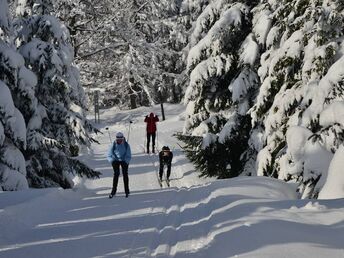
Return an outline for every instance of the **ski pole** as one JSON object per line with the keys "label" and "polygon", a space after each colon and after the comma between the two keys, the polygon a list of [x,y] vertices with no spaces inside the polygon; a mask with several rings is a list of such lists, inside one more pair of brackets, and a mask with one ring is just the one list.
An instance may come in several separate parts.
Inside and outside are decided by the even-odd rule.
{"label": "ski pole", "polygon": [[132,121],[130,119],[129,123],[129,127],[128,132],[127,142],[129,143],[130,132],[131,128]]}
{"label": "ski pole", "polygon": [[108,132],[110,143],[112,143],[111,134],[110,136],[109,128],[107,127],[105,128]]}
{"label": "ski pole", "polygon": [[157,141],[157,150],[160,150],[159,143],[159,137],[158,130],[156,131]]}

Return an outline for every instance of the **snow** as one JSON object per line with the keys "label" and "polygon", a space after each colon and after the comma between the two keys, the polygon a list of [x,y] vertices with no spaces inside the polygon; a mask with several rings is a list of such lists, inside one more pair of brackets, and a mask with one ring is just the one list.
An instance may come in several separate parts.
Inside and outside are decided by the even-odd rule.
{"label": "snow", "polygon": [[1,186],[2,190],[11,191],[15,191],[28,189],[28,183],[26,179],[26,176],[22,174],[17,171],[10,168],[2,164],[0,164],[0,170],[2,174],[2,179]]}
{"label": "snow", "polygon": [[26,166],[24,157],[20,150],[18,148],[11,144],[6,144],[5,142],[5,148],[3,151],[3,156],[5,161],[8,166],[16,170],[25,176],[26,176]]}
{"label": "snow", "polygon": [[224,47],[220,39],[222,35],[231,34],[232,30],[241,25],[243,13],[247,13],[247,6],[239,3],[234,5],[223,13],[219,20],[215,22],[214,26],[212,26],[207,35],[198,42],[195,46],[191,48],[187,58],[187,64],[188,70],[192,70],[189,68],[191,67],[205,56],[214,56],[219,55]]}
{"label": "snow", "polygon": [[245,64],[249,64],[253,67],[255,63],[257,58],[259,55],[259,47],[254,38],[252,34],[249,34],[246,38],[242,44],[241,49],[240,59],[240,63]]}
{"label": "snow", "polygon": [[6,84],[4,84],[0,79],[0,113],[2,113],[6,115],[6,117],[12,116],[14,113],[14,109],[15,109],[11,93],[9,89]]}
{"label": "snow", "polygon": [[[31,189],[13,192],[0,192],[0,257],[32,258],[43,257],[55,258],[113,257],[286,257],[338,258],[344,256],[342,237],[344,233],[343,199],[333,200],[297,200],[295,185],[267,177],[241,177],[227,180],[201,179],[182,152],[177,141],[172,135],[183,129],[185,107],[178,105],[165,105],[166,120],[158,123],[157,145],[159,149],[168,144],[174,153],[170,189],[165,186],[161,189],[156,178],[158,162],[156,156],[143,153],[145,140],[145,125],[143,121],[145,115],[152,111],[159,114],[160,106],[123,111],[116,109],[100,110],[101,123],[98,125],[103,134],[94,136],[101,144],[94,144],[88,154],[84,154],[79,158],[102,173],[101,179],[95,180],[75,179],[77,187],[71,191],[58,188],[40,189]],[[131,194],[127,200],[123,193],[123,183],[120,177],[118,193],[112,200],[108,198],[112,181],[112,169],[106,158],[106,151],[110,144],[110,135],[113,139],[117,131],[123,131],[132,148],[133,158],[129,168],[129,178]],[[330,173],[338,173],[344,150],[340,149],[338,155],[331,164]],[[329,176],[327,193],[337,193],[334,183]]]}
{"label": "snow", "polygon": [[330,164],[330,165],[327,178],[325,183],[322,189],[319,194],[319,199],[327,199],[340,198],[344,198],[344,187],[343,183],[344,181],[343,164],[342,166],[344,155],[344,147],[340,146],[338,150],[336,152]]}
{"label": "snow", "polygon": [[303,124],[308,125],[313,118],[317,115],[327,106],[325,100],[330,94],[333,89],[344,77],[344,73],[342,68],[344,64],[344,56],[338,59],[329,69],[326,75],[317,83],[311,82],[309,88],[303,101],[305,104],[311,100],[312,100],[311,104],[304,113],[302,120],[303,120]]}
{"label": "snow", "polygon": [[271,20],[271,11],[269,10],[259,10],[259,8],[257,8],[252,11],[259,13],[253,17],[253,30],[259,44],[264,45],[265,45],[267,37],[268,34],[271,28],[272,21]]}
{"label": "snow", "polygon": [[16,108],[14,108],[14,113],[13,117],[9,118],[7,121],[10,127],[13,134],[13,137],[21,142],[22,142],[24,149],[26,148],[26,126],[24,118],[20,111]]}
{"label": "snow", "polygon": [[336,123],[342,125],[344,125],[344,101],[336,101],[332,103],[327,107],[320,113],[319,124],[324,127],[326,127]]}
{"label": "snow", "polygon": [[0,3],[0,36],[2,36],[3,32],[3,28],[6,29],[10,28],[9,27],[8,6],[7,1],[3,1],[1,0]]}
{"label": "snow", "polygon": [[[247,94],[247,93],[251,87],[254,87],[259,79],[258,80],[257,74],[256,74],[250,70],[246,69],[243,69],[242,71],[235,80],[231,82],[229,86],[229,90],[230,90],[232,94],[232,98],[233,102],[237,102],[243,99]],[[247,110],[242,114],[246,114]]]}
{"label": "snow", "polygon": [[1,122],[0,124],[0,146],[2,146],[4,142],[5,138],[4,128]]}

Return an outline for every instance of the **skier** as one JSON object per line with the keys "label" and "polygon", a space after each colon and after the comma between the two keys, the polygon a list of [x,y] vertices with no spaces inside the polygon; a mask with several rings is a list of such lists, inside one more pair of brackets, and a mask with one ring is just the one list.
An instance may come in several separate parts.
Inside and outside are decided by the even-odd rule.
{"label": "skier", "polygon": [[169,185],[169,179],[171,172],[171,163],[173,158],[173,154],[168,146],[163,146],[162,149],[159,154],[159,161],[160,165],[159,172],[159,176],[160,182],[162,181],[162,177],[165,164],[167,167],[167,171],[166,180]]}
{"label": "skier", "polygon": [[156,124],[159,120],[158,116],[153,113],[150,113],[150,115],[145,117],[144,122],[148,123],[147,124],[146,128],[147,140],[147,153],[151,152],[150,151],[149,149],[150,143],[150,138],[152,138],[152,152],[155,153],[155,145],[156,131],[157,129]]}
{"label": "skier", "polygon": [[117,190],[118,180],[120,173],[120,167],[121,165],[123,178],[125,192],[125,196],[128,197],[130,192],[129,189],[129,182],[128,171],[129,163],[131,159],[131,151],[130,146],[124,137],[123,133],[119,132],[116,135],[116,139],[113,143],[108,152],[107,159],[112,165],[114,171],[113,182],[113,187],[111,192],[108,198],[112,198],[115,195]]}

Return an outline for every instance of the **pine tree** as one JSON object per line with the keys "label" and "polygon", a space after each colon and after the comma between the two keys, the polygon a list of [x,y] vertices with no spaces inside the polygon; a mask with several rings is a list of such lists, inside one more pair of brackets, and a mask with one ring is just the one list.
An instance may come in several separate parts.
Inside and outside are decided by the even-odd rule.
{"label": "pine tree", "polygon": [[258,83],[258,77],[256,73],[256,67],[259,48],[255,38],[251,33],[252,27],[250,11],[256,3],[247,4],[231,1],[219,1],[210,2],[198,18],[190,39],[190,49],[187,61],[187,68],[190,74],[190,83],[186,91],[185,100],[187,104],[188,115],[183,135],[178,137],[187,144],[185,149],[187,153],[201,170],[201,175],[208,176],[215,176],[222,178],[237,176],[242,172],[244,155],[247,148],[250,129],[250,118],[247,114],[248,109],[253,105],[254,93],[257,89]]}
{"label": "pine tree", "polygon": [[16,10],[23,16],[16,22],[17,34],[17,40],[20,44],[19,51],[24,56],[26,64],[37,75],[37,85],[35,89],[35,95],[38,101],[34,116],[28,124],[28,147],[25,155],[28,162],[27,166],[29,182],[32,187],[60,186],[68,189],[73,186],[72,175],[78,174],[82,176],[93,177],[99,176],[99,172],[94,171],[81,163],[77,160],[72,158],[79,146],[84,145],[89,146],[91,139],[89,133],[92,128],[85,116],[85,94],[80,84],[78,70],[73,64],[73,52],[68,31],[54,16],[50,15],[53,6],[50,1],[21,1],[22,6]]}
{"label": "pine tree", "polygon": [[13,32],[8,10],[8,5],[6,0],[0,0],[0,188],[7,191],[20,190],[28,188],[28,183],[26,179],[26,173],[25,160],[22,152],[26,147],[26,128],[24,119],[22,114],[17,108],[13,100],[13,95],[18,95],[22,93],[23,84],[25,84],[25,74],[27,71],[23,65],[25,60],[16,52],[13,43]]}

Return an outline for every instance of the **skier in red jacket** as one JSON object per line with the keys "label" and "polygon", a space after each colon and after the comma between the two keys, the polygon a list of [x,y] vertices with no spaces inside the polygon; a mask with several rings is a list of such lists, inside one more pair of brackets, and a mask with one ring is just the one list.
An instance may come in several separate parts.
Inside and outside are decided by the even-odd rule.
{"label": "skier in red jacket", "polygon": [[158,116],[153,113],[150,113],[150,115],[145,117],[144,123],[145,121],[147,124],[146,130],[147,138],[147,153],[151,152],[150,151],[149,149],[150,143],[150,138],[152,138],[152,152],[155,153],[155,145],[156,131],[157,129],[156,124],[159,120]]}

